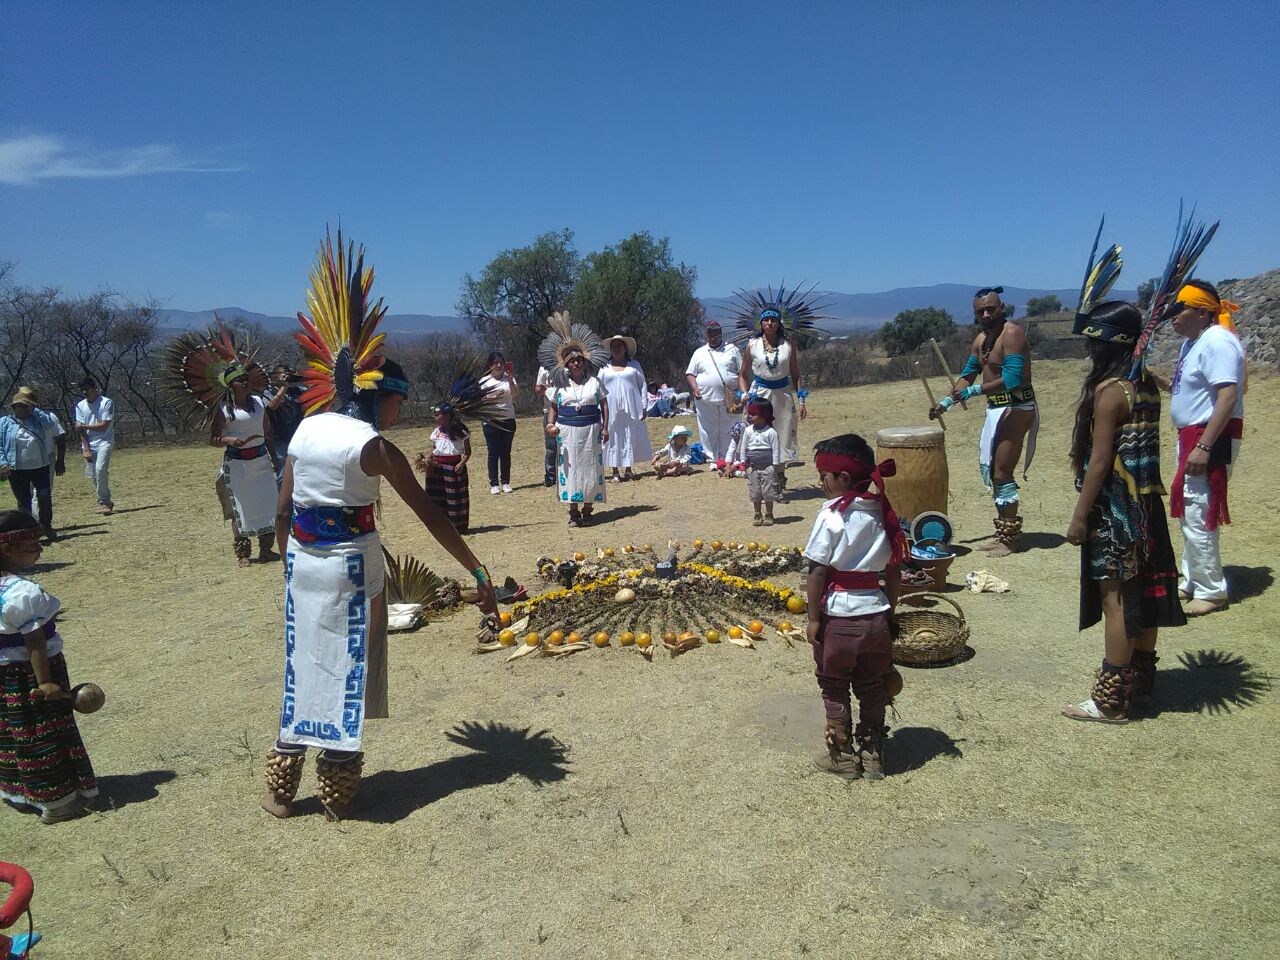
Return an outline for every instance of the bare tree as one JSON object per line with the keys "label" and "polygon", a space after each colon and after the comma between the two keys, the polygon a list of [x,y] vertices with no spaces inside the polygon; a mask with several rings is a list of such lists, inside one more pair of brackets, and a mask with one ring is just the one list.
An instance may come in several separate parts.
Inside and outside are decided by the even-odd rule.
{"label": "bare tree", "polygon": [[35,290],[14,283],[12,279],[13,263],[0,261],[0,366],[3,370],[4,380],[3,397],[8,398],[17,386],[34,379],[32,367],[32,354],[39,341],[46,333],[57,294],[54,288]]}

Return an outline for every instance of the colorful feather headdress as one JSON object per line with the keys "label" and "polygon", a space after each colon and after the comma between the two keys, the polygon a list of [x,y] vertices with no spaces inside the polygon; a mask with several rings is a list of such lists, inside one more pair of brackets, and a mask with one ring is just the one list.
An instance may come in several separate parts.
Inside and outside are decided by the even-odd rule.
{"label": "colorful feather headdress", "polygon": [[1136,340],[1132,331],[1091,323],[1088,316],[1096,306],[1103,302],[1120,275],[1123,266],[1122,249],[1118,244],[1112,244],[1095,263],[1095,258],[1105,221],[1104,215],[1096,232],[1083,280],[1073,328],[1074,334],[1132,344]]}
{"label": "colorful feather headdress", "polygon": [[1196,263],[1215,234],[1221,221],[1206,227],[1203,221],[1195,222],[1195,207],[1184,222],[1183,206],[1180,202],[1175,241],[1163,274],[1154,294],[1134,351],[1134,362],[1130,378],[1135,379],[1141,372],[1152,338],[1157,330],[1169,317],[1179,291],[1193,271]]}
{"label": "colorful feather headdress", "polygon": [[349,242],[344,249],[342,232],[339,228],[336,249],[328,232],[311,271],[307,301],[312,317],[297,313],[304,332],[295,334],[308,365],[300,374],[306,388],[298,399],[305,415],[331,410],[348,411],[357,391],[377,389],[382,374],[384,334],[376,333],[377,326],[387,310],[381,298],[371,305],[370,292],[374,277],[373,266],[364,267],[364,247]]}
{"label": "colorful feather headdress", "polygon": [[266,373],[255,360],[253,347],[244,337],[238,345],[235,336],[215,314],[215,323],[204,332],[188,332],[175,337],[164,350],[161,364],[166,385],[177,398],[187,394],[203,409],[205,423],[211,421],[218,407],[231,396],[231,383],[246,377],[250,393],[261,393],[269,387]]}
{"label": "colorful feather headdress", "polygon": [[759,334],[762,318],[776,315],[789,338],[804,330],[822,335],[827,333],[816,326],[818,321],[832,319],[819,312],[831,305],[830,301],[819,302],[822,294],[816,292],[816,284],[803,291],[799,286],[787,291],[784,281],[775,293],[771,286],[764,291],[758,290],[750,291],[743,289],[733,293],[737,303],[726,308],[740,333],[735,339],[744,340]]}
{"label": "colorful feather headdress", "polygon": [[540,364],[550,372],[564,366],[564,356],[573,348],[584,354],[588,362],[599,368],[609,361],[610,353],[602,338],[584,323],[571,323],[569,311],[557,311],[547,320],[552,330],[538,347],[538,359]]}

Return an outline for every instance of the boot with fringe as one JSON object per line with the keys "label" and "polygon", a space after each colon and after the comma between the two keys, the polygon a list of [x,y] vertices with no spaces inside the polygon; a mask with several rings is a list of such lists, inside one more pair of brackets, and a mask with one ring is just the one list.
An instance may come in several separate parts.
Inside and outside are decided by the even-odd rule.
{"label": "boot with fringe", "polygon": [[233,542],[233,550],[239,566],[246,567],[251,564],[252,552],[252,545],[249,538],[236,536]]}

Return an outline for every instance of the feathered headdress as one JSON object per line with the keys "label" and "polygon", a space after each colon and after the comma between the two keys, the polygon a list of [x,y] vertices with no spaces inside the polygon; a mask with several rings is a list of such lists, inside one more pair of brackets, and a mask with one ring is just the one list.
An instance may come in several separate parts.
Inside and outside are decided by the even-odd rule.
{"label": "feathered headdress", "polygon": [[255,360],[253,347],[245,337],[239,345],[234,335],[215,314],[215,324],[203,332],[188,332],[175,337],[164,350],[162,364],[166,384],[170,391],[180,398],[186,393],[203,409],[206,424],[212,419],[217,408],[230,397],[232,382],[246,378],[250,393],[260,393],[268,388],[267,374]]}
{"label": "feathered headdress", "polygon": [[434,406],[435,412],[449,412],[460,418],[468,417],[495,424],[507,418],[502,404],[500,392],[495,389],[485,390],[476,376],[483,366],[483,359],[478,355],[464,362],[460,367],[448,391]]}
{"label": "feathered headdress", "polygon": [[568,310],[561,312],[557,311],[547,319],[552,331],[538,347],[538,360],[543,367],[551,371],[563,366],[565,355],[572,349],[582,352],[588,361],[598,368],[609,362],[610,352],[603,340],[585,324],[571,322]]}
{"label": "feathered headdress", "polygon": [[1206,228],[1203,221],[1195,222],[1195,207],[1183,221],[1183,206],[1180,202],[1175,241],[1160,282],[1154,292],[1148,312],[1134,350],[1134,362],[1130,378],[1135,379],[1141,370],[1153,336],[1157,330],[1169,317],[1178,292],[1192,273],[1196,263],[1215,234],[1220,220]]}
{"label": "feathered headdress", "polygon": [[823,335],[827,332],[817,327],[817,321],[834,319],[819,312],[831,305],[830,301],[818,302],[823,294],[816,293],[816,285],[804,290],[798,287],[787,290],[784,281],[775,293],[770,285],[765,291],[758,290],[750,291],[743,289],[735,292],[736,303],[727,308],[730,318],[736,321],[736,327],[741,333],[734,339],[745,340],[759,333],[762,320],[768,316],[777,317],[789,338],[801,331],[808,331]]}
{"label": "feathered headdress", "polygon": [[340,412],[349,409],[356,391],[376,389],[381,378],[382,351],[385,335],[376,333],[376,328],[386,311],[382,298],[370,305],[370,292],[374,277],[374,268],[364,266],[364,248],[349,241],[344,250],[342,232],[339,228],[336,249],[328,232],[310,274],[310,286],[306,296],[312,317],[297,313],[304,332],[294,334],[308,364],[300,376],[306,386],[299,399],[305,415],[335,409]]}
{"label": "feathered headdress", "polygon": [[1083,280],[1073,328],[1074,334],[1132,344],[1135,338],[1133,331],[1090,322],[1089,315],[1096,306],[1103,301],[1117,280],[1123,267],[1122,248],[1116,244],[1112,244],[1095,263],[1098,246],[1105,221],[1104,215],[1095,236]]}

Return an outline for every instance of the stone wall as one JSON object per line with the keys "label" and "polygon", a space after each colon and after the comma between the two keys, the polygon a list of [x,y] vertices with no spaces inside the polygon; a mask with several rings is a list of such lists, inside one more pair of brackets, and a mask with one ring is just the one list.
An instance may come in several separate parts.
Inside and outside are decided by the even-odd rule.
{"label": "stone wall", "polygon": [[[1280,369],[1280,268],[1251,278],[1225,280],[1216,284],[1222,296],[1240,305],[1241,309],[1232,316],[1245,345],[1250,366]],[[1176,360],[1181,340],[1166,323],[1155,339],[1152,359],[1158,365],[1170,365]]]}

